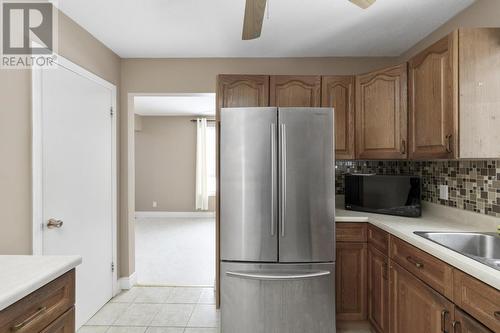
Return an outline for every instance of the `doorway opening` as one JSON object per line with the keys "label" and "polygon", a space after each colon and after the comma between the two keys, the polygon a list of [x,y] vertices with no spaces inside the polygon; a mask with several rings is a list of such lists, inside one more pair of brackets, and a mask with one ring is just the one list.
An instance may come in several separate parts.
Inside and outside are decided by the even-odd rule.
{"label": "doorway opening", "polygon": [[215,283],[216,261],[216,224],[215,220],[216,160],[215,93],[196,94],[134,95],[135,151],[135,253],[137,285],[148,286],[199,287],[213,288]]}

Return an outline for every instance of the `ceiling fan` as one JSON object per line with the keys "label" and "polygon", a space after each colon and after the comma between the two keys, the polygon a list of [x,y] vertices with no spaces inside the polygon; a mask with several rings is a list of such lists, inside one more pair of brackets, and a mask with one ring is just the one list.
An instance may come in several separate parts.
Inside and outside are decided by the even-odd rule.
{"label": "ceiling fan", "polygon": [[[266,5],[267,0],[246,0],[244,20],[242,39],[247,40],[255,39],[260,37],[262,28],[263,21]],[[363,9],[370,7],[377,0],[348,0]]]}

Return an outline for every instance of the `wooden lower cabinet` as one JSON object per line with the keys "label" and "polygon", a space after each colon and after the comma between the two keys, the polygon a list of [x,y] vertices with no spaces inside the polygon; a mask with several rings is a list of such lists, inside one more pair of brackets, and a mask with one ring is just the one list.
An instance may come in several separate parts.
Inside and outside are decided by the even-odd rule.
{"label": "wooden lower cabinet", "polygon": [[368,318],[374,329],[379,333],[389,332],[389,266],[389,259],[370,244],[368,247],[368,263],[367,267],[368,283]]}
{"label": "wooden lower cabinet", "polygon": [[455,308],[454,318],[453,325],[453,329],[452,333],[492,333],[492,332],[473,318],[464,312],[457,308]]}
{"label": "wooden lower cabinet", "polygon": [[366,296],[367,288],[366,283],[367,243],[345,243],[339,242],[336,246],[337,251],[336,258],[336,306],[337,320],[366,320]]}
{"label": "wooden lower cabinet", "polygon": [[390,276],[391,280],[390,287],[390,333],[435,333],[452,332],[452,325],[454,318],[454,304],[449,301],[396,263],[391,263],[390,270]]}
{"label": "wooden lower cabinet", "polygon": [[[74,311],[69,311],[73,309],[75,302],[75,270],[73,269],[23,298],[5,309],[0,311],[0,333],[38,333],[36,332],[51,333],[55,332],[62,333],[74,333],[75,328],[74,323]],[[67,321],[65,329],[48,329],[54,324],[60,320]],[[71,316],[72,326],[67,323],[71,320],[67,318]]]}
{"label": "wooden lower cabinet", "polygon": [[500,291],[450,266],[446,263],[390,234],[369,224],[361,223],[337,223],[336,290],[336,309],[338,321],[355,321],[368,319],[374,332],[384,333],[500,333]]}

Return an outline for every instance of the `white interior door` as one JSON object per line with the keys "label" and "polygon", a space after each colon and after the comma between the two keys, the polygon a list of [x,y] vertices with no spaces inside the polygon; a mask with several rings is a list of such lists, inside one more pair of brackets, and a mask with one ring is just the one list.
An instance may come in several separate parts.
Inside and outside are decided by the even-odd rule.
{"label": "white interior door", "polygon": [[[113,89],[63,66],[56,69],[44,69],[39,71],[41,91],[40,95],[41,149],[41,197],[42,237],[42,251],[44,255],[81,255],[84,262],[77,268],[76,283],[76,327],[80,327],[113,296],[113,221],[114,207],[113,188],[114,184],[113,145],[113,124],[110,108],[113,104],[114,94]],[[59,227],[50,228],[46,225],[50,219],[60,220],[63,224]]]}

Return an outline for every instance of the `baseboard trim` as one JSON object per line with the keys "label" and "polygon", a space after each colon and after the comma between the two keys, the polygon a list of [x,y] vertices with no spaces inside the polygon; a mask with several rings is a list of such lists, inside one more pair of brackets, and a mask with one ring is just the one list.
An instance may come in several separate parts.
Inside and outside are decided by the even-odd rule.
{"label": "baseboard trim", "polygon": [[137,283],[137,276],[135,272],[128,277],[123,277],[118,280],[119,285],[122,290],[128,290],[135,286]]}
{"label": "baseboard trim", "polygon": [[215,217],[215,212],[209,211],[185,212],[179,212],[157,211],[135,211],[135,218],[206,218]]}

